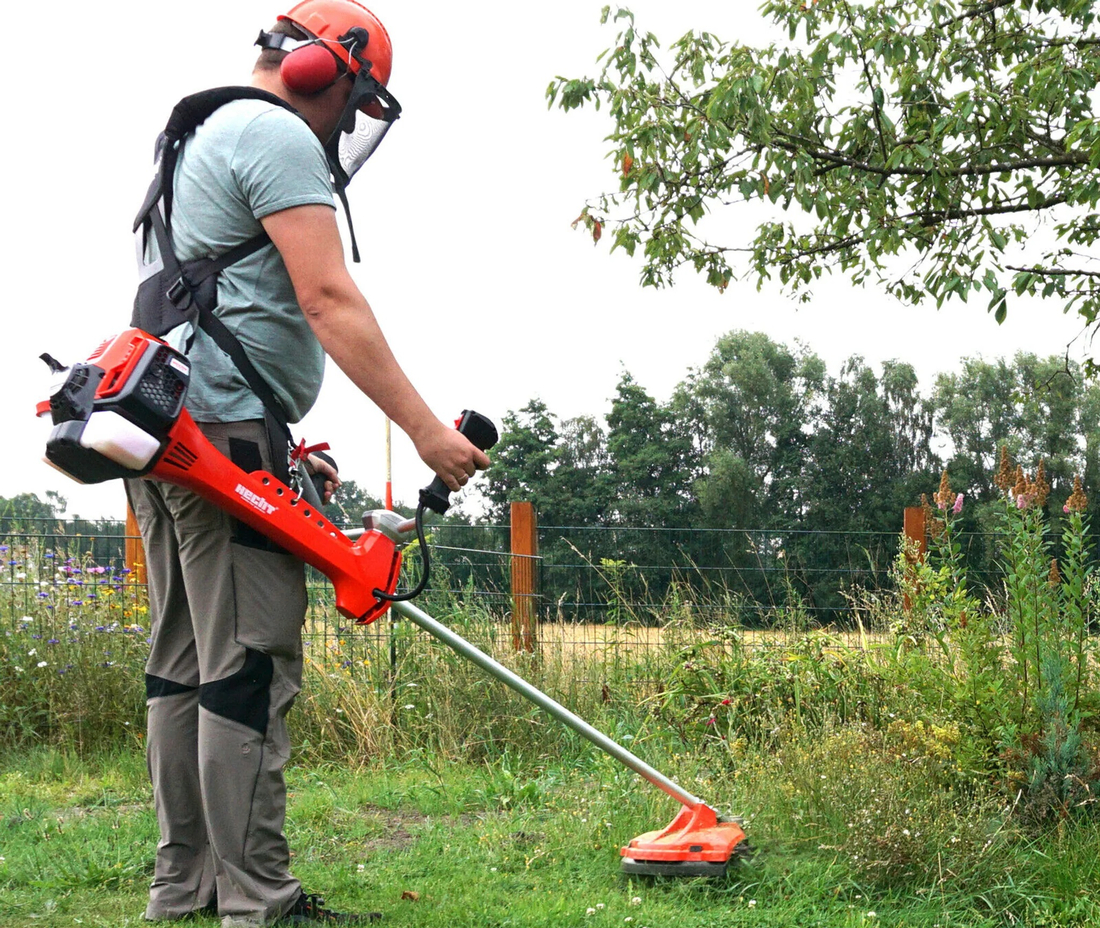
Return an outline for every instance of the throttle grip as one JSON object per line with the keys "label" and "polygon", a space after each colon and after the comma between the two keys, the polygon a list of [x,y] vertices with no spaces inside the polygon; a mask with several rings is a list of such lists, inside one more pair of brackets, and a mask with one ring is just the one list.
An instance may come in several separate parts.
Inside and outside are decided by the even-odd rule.
{"label": "throttle grip", "polygon": [[[464,410],[461,416],[455,423],[456,429],[480,450],[486,451],[495,445],[499,437],[496,427],[490,419],[472,410]],[[420,492],[420,503],[440,515],[445,514],[450,505],[450,490],[440,476],[436,476],[428,487],[423,488]]]}

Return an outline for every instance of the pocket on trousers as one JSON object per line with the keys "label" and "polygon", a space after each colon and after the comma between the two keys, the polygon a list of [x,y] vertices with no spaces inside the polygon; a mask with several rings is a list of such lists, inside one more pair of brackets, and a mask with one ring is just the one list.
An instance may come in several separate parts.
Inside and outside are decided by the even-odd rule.
{"label": "pocket on trousers", "polygon": [[236,601],[236,637],[239,644],[268,654],[293,660],[301,656],[301,633],[307,605],[304,563],[294,556],[232,544],[234,593]]}

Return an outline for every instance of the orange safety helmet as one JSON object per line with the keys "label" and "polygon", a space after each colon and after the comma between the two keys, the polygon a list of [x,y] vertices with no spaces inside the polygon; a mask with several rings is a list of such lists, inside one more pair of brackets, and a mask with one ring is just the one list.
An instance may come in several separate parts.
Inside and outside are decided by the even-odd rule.
{"label": "orange safety helmet", "polygon": [[355,0],[303,0],[277,20],[290,22],[308,37],[298,41],[288,36],[261,31],[255,44],[266,49],[277,49],[287,52],[280,65],[280,74],[285,86],[293,92],[309,95],[323,92],[346,75],[352,79],[353,86],[334,132],[323,144],[332,174],[334,187],[345,208],[352,242],[353,260],[358,261],[359,256],[345,190],[352,178],[378,147],[401,112],[401,105],[386,87],[392,69],[392,44],[386,29],[374,14]]}
{"label": "orange safety helmet", "polygon": [[[387,84],[391,73],[393,52],[390,37],[384,26],[372,12],[354,0],[303,0],[285,14],[277,17],[281,21],[289,21],[313,38],[320,40],[354,75],[359,73],[361,59],[370,62],[370,73],[382,86]],[[365,29],[369,37],[365,48],[348,48],[347,36],[354,29]]]}

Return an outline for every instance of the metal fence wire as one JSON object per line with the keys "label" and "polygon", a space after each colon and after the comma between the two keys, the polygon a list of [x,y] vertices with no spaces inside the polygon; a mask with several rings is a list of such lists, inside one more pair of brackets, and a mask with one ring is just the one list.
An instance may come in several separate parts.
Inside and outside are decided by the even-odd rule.
{"label": "metal fence wire", "polygon": [[[881,591],[892,586],[891,571],[900,545],[897,532],[811,532],[774,529],[662,529],[563,527],[539,527],[535,601],[540,640],[546,640],[554,626],[657,628],[671,615],[688,609],[696,621],[762,631],[783,625],[846,627],[852,623],[851,598],[861,590]],[[0,525],[3,604],[12,623],[36,609],[79,604],[86,610],[104,609],[126,596],[136,603],[143,590],[125,563],[126,527],[121,521],[25,520]],[[432,580],[423,598],[424,609],[448,609],[458,601],[505,625],[512,620],[512,560],[509,526],[440,523],[429,527],[428,539],[432,554]],[[335,635],[348,624],[334,612],[329,582],[312,567],[308,572],[311,635]],[[966,535],[962,542],[974,561],[972,577],[996,579],[989,567],[989,539]],[[420,566],[415,556],[408,558],[402,586],[415,584]]]}

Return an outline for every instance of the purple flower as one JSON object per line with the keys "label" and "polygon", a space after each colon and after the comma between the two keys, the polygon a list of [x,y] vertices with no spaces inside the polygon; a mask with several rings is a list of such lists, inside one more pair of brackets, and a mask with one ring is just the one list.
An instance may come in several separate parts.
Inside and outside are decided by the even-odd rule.
{"label": "purple flower", "polygon": [[953,513],[957,515],[962,511],[964,499],[964,493],[959,493],[956,498],[953,508]]}

